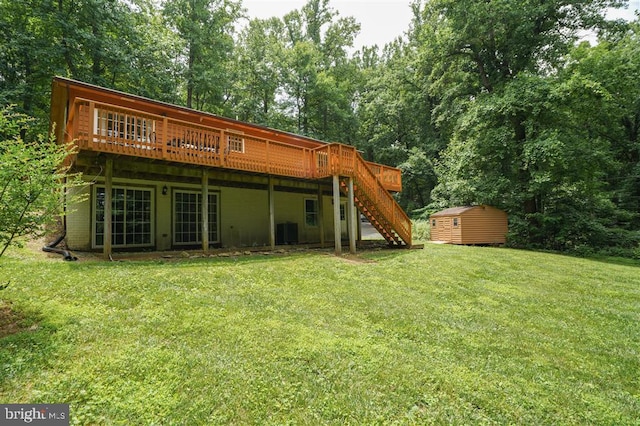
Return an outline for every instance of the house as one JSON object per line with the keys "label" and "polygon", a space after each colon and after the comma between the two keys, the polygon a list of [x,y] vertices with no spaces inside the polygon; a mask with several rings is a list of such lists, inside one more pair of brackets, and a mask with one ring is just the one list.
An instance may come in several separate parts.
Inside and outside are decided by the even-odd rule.
{"label": "house", "polygon": [[431,240],[455,244],[505,244],[508,230],[508,218],[505,212],[493,207],[482,205],[450,208],[430,215],[431,235]]}
{"label": "house", "polygon": [[71,249],[101,251],[108,255],[114,250],[167,250],[187,248],[236,247],[273,247],[287,243],[334,243],[336,252],[340,253],[343,239],[348,241],[350,251],[355,252],[359,222],[356,218],[356,209],[368,219],[392,246],[411,247],[411,221],[390,193],[402,190],[400,169],[365,161],[356,148],[338,143],[330,143],[120,92],[56,76],[52,83],[51,115],[58,143],[73,143],[77,152],[68,159],[72,171],[81,172],[89,184],[84,190],[87,199],[72,207],[65,220],[66,244]]}

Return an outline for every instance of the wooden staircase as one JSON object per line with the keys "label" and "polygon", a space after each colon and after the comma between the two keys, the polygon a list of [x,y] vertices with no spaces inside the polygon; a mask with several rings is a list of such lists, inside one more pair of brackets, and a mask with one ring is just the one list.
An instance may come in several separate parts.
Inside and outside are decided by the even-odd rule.
{"label": "wooden staircase", "polygon": [[[75,96],[67,118],[64,135],[69,135],[79,149],[210,167],[311,180],[321,180],[337,175],[341,181],[341,191],[348,194],[348,179],[353,178],[354,198],[357,209],[363,214],[391,246],[412,247],[412,225],[410,219],[388,191],[401,191],[401,173],[398,169],[365,161],[354,147],[337,143],[325,143],[221,118],[164,104],[156,105],[151,101],[137,98],[135,103],[125,106]],[[117,96],[114,102],[125,103],[126,95],[91,86],[91,91],[101,90],[104,96]],[[174,109],[181,113],[180,119],[168,116]],[[138,103],[149,103],[147,110],[140,110]],[[58,140],[69,140],[63,136]]]}
{"label": "wooden staircase", "polygon": [[364,215],[375,228],[386,240],[392,246],[409,248],[412,244],[411,231],[411,220],[385,187],[378,177],[371,169],[369,165],[353,147],[339,144],[332,144],[327,147],[319,148],[317,152],[323,152],[320,158],[327,159],[326,170],[317,170],[318,175],[339,175],[341,191],[348,195],[348,182],[345,178],[353,178],[354,198],[356,206],[360,213]]}

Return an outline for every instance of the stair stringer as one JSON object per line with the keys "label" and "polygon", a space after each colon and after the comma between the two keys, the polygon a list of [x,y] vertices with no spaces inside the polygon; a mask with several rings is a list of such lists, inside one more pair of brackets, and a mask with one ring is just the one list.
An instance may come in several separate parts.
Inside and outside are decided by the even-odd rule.
{"label": "stair stringer", "polygon": [[[360,154],[356,152],[355,161],[352,176],[354,180],[354,199],[358,211],[364,215],[374,227],[385,239],[390,245],[411,247],[411,221],[404,211],[393,197],[384,187],[377,177],[370,169]],[[348,195],[348,186],[342,179],[340,185],[342,192]]]}

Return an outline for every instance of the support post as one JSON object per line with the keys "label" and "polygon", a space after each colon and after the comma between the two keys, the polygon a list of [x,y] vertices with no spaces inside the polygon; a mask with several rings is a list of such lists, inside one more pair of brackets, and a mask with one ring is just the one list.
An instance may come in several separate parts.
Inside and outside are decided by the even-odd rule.
{"label": "support post", "polygon": [[275,208],[274,191],[273,178],[269,175],[268,190],[269,216],[269,243],[272,250],[275,250],[276,242],[276,237],[275,214]]}
{"label": "support post", "polygon": [[207,169],[203,169],[202,176],[202,194],[201,211],[202,221],[201,225],[202,241],[202,250],[206,253],[209,249],[209,215],[208,194],[209,192],[208,187],[209,181],[209,177]]}
{"label": "support post", "polygon": [[168,158],[167,147],[167,143],[171,143],[168,133],[168,118],[164,116],[162,127],[162,138],[156,138],[156,149],[159,149],[161,152],[161,157],[164,159]]}
{"label": "support post", "polygon": [[112,252],[112,228],[113,230],[112,221],[112,217],[113,213],[112,206],[113,201],[112,192],[113,164],[113,160],[111,157],[107,157],[105,171],[105,195],[104,218],[104,229],[103,254],[106,259],[110,259]]}
{"label": "support post", "polygon": [[337,174],[333,176],[333,204],[334,226],[335,253],[335,255],[342,255],[341,234],[340,207],[340,192],[339,177]]}
{"label": "support post", "polygon": [[356,254],[356,234],[355,207],[354,185],[354,181],[353,177],[349,177],[348,182],[348,194],[347,215],[347,219],[349,238],[350,254]]}
{"label": "support post", "polygon": [[219,151],[220,159],[220,164],[223,168],[225,165],[225,157],[226,153],[225,153],[227,145],[227,137],[225,131],[221,130],[220,135]]}
{"label": "support post", "polygon": [[[92,147],[94,143],[94,134],[98,133],[100,130],[95,128],[95,105],[94,101],[89,103],[89,107],[88,128],[86,146],[88,147]],[[79,133],[75,133],[76,135]],[[98,130],[98,132],[95,131]]]}
{"label": "support post", "polygon": [[324,205],[322,188],[322,184],[319,183],[318,188],[318,217],[320,237],[320,242],[321,248],[325,248],[325,237],[324,214]]}

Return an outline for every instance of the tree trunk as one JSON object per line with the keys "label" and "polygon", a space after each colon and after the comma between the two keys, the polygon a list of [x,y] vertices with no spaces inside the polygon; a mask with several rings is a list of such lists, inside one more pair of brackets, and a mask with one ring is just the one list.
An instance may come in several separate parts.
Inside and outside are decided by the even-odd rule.
{"label": "tree trunk", "polygon": [[187,91],[186,108],[192,108],[193,97],[194,87],[194,73],[193,69],[195,61],[195,52],[190,42],[189,51],[188,63],[187,76]]}

